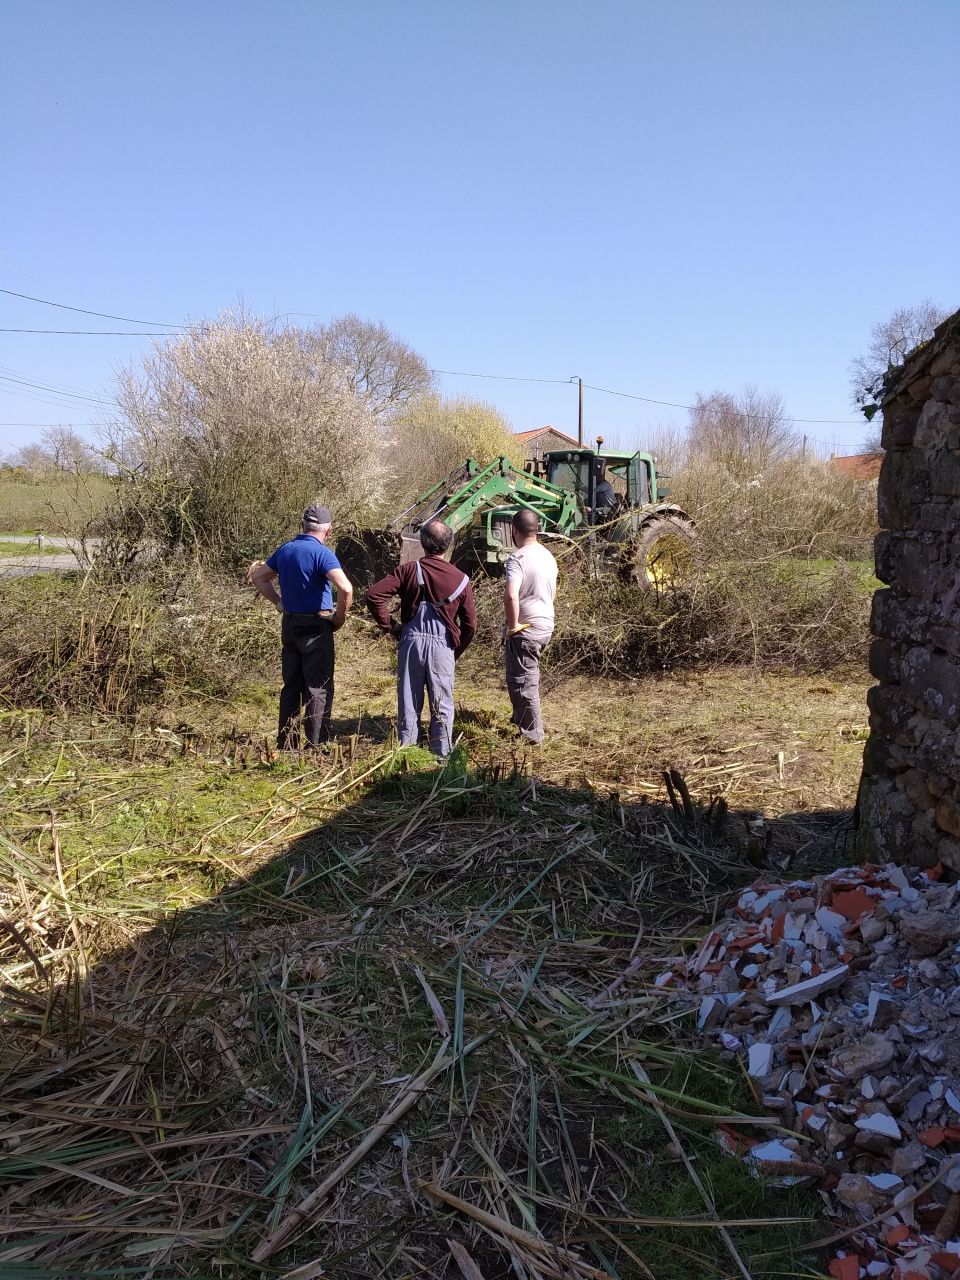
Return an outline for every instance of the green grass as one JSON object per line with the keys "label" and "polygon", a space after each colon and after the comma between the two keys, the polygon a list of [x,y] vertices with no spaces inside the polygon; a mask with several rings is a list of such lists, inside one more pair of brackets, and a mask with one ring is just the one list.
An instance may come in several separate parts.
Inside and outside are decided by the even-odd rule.
{"label": "green grass", "polygon": [[114,483],[105,476],[77,476],[69,475],[35,478],[7,470],[0,470],[0,530],[60,534],[78,533],[105,510],[114,492]]}
{"label": "green grass", "polygon": [[[686,1118],[673,1120],[674,1129],[721,1216],[749,1220],[793,1219],[776,1226],[743,1227],[735,1233],[737,1247],[747,1259],[754,1279],[819,1274],[817,1252],[807,1252],[806,1245],[825,1234],[813,1193],[806,1189],[782,1188],[754,1176],[744,1161],[726,1153],[718,1143],[714,1126],[701,1120]],[[652,1203],[666,1216],[684,1221],[703,1217],[705,1204],[677,1152],[669,1148],[661,1120],[647,1107],[633,1106],[609,1113],[597,1127],[600,1138],[620,1150],[637,1151],[637,1182],[627,1202],[640,1214]],[[692,1275],[714,1278],[734,1274],[730,1257],[719,1232],[695,1227],[662,1233],[655,1241],[640,1232],[630,1244],[654,1271],[657,1280],[687,1280]],[[710,1051],[703,1050],[673,1064],[659,1081],[661,1086],[735,1112],[751,1113],[756,1106],[742,1073]]]}
{"label": "green grass", "polygon": [[785,558],[782,562],[785,568],[785,575],[800,580],[806,579],[819,582],[829,579],[841,569],[847,570],[853,573],[860,588],[864,594],[870,595],[885,585],[875,576],[873,559],[858,559],[842,560],[827,558]]}
{"label": "green grass", "polygon": [[45,545],[41,549],[35,541],[24,543],[5,541],[0,538],[0,557],[35,557],[39,555],[47,556],[65,554],[70,554],[65,548]]}

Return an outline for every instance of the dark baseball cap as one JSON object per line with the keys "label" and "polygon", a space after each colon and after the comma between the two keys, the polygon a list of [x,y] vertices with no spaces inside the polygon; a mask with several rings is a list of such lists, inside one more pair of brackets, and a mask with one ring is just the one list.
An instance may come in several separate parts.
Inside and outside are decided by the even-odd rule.
{"label": "dark baseball cap", "polygon": [[303,516],[303,524],[320,525],[332,524],[332,516],[328,507],[322,505],[312,504],[305,509]]}

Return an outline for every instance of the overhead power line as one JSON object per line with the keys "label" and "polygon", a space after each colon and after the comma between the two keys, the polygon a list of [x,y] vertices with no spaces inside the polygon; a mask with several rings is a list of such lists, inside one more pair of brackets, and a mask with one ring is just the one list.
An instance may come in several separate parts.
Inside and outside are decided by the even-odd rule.
{"label": "overhead power line", "polygon": [[[631,393],[627,393],[584,383],[585,388],[614,396],[636,400],[646,403],[691,410],[697,407],[695,405],[664,401]],[[796,423],[846,425],[857,426],[863,425],[853,420],[818,419],[800,418],[789,418],[785,420]],[[738,417],[765,417],[769,415],[748,414],[737,412]]]}
{"label": "overhead power line", "polygon": [[1,288],[0,293],[41,304],[78,313],[135,324],[149,324],[163,328],[181,328],[180,324],[169,324],[165,322],[132,318],[117,314],[106,313],[51,301]]}
{"label": "overhead power line", "polygon": [[95,331],[21,328],[0,328],[0,332],[9,333],[38,334],[56,334],[98,336],[121,336],[128,337],[161,336],[168,337],[184,330],[147,332],[143,331],[134,332],[126,331],[107,331],[99,330]]}
{"label": "overhead power line", "polygon": [[11,376],[0,374],[0,382],[9,383],[65,398],[73,400],[79,400],[97,404],[105,403],[105,398],[90,394],[63,390],[43,383]]}
{"label": "overhead power line", "polygon": [[[529,377],[513,375],[496,375],[485,373],[431,369],[431,372],[450,376],[471,377],[495,380],[504,380],[568,385],[577,381],[576,377],[566,379]],[[610,395],[662,406],[693,410],[696,406],[689,404],[667,401],[606,388],[584,382],[584,388]],[[825,424],[857,426],[863,425],[855,420],[790,418],[785,420],[795,423]],[[764,415],[738,413],[739,417],[760,417]]]}
{"label": "overhead power line", "polygon": [[458,371],[454,371],[432,368],[429,372],[451,376],[470,377],[495,380],[505,380],[535,383],[546,383],[568,385],[577,380],[575,378],[551,379],[511,375],[493,375],[485,373],[478,373]]}

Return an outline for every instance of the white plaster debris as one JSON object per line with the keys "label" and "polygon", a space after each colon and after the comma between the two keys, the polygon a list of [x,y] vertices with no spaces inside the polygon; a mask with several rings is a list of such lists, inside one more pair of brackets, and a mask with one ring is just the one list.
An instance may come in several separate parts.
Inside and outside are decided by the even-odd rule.
{"label": "white plaster debris", "polygon": [[[843,868],[810,882],[772,883],[762,878],[740,896],[736,911],[718,921],[693,956],[669,960],[672,981],[664,985],[664,998],[695,1001],[701,1035],[742,1058],[749,1077],[762,1082],[762,1102],[771,1114],[770,1140],[757,1142],[758,1130],[751,1126],[723,1141],[730,1153],[754,1144],[746,1159],[758,1176],[770,1176],[781,1185],[824,1178],[821,1192],[841,1226],[862,1224],[845,1256],[857,1255],[860,1275],[902,1280],[909,1274],[941,1277],[933,1256],[947,1252],[960,1256],[960,1230],[943,1243],[934,1234],[949,1195],[960,1192],[960,888],[916,869],[890,866]],[[918,1200],[918,1191],[933,1180],[934,1194]],[[892,1245],[883,1234],[892,1227],[900,1228]],[[781,1166],[798,1164],[795,1176]]]}
{"label": "white plaster debris", "polygon": [[758,1078],[769,1074],[773,1066],[774,1048],[772,1044],[761,1042],[757,1042],[750,1047],[748,1057],[748,1072],[751,1077]]}
{"label": "white plaster debris", "polygon": [[815,996],[841,985],[849,973],[849,968],[845,964],[782,989],[767,996],[767,1003],[775,1005],[796,1005],[805,1003]]}
{"label": "white plaster debris", "polygon": [[899,1126],[893,1117],[883,1113],[874,1113],[869,1115],[860,1117],[855,1121],[855,1126],[863,1132],[872,1133],[890,1138],[895,1141],[900,1141],[902,1134]]}
{"label": "white plaster debris", "polygon": [[816,921],[831,938],[838,941],[842,939],[844,931],[850,922],[844,916],[825,907],[817,908],[815,915]]}

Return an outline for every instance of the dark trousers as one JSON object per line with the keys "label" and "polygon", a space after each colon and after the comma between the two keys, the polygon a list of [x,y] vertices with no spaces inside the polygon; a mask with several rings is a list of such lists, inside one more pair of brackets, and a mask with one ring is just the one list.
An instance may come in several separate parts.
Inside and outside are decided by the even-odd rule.
{"label": "dark trousers", "polygon": [[281,627],[283,688],[280,693],[278,746],[282,749],[295,749],[301,744],[300,723],[301,709],[304,713],[305,744],[315,747],[329,740],[334,688],[334,633],[330,621],[315,614],[284,613]]}

